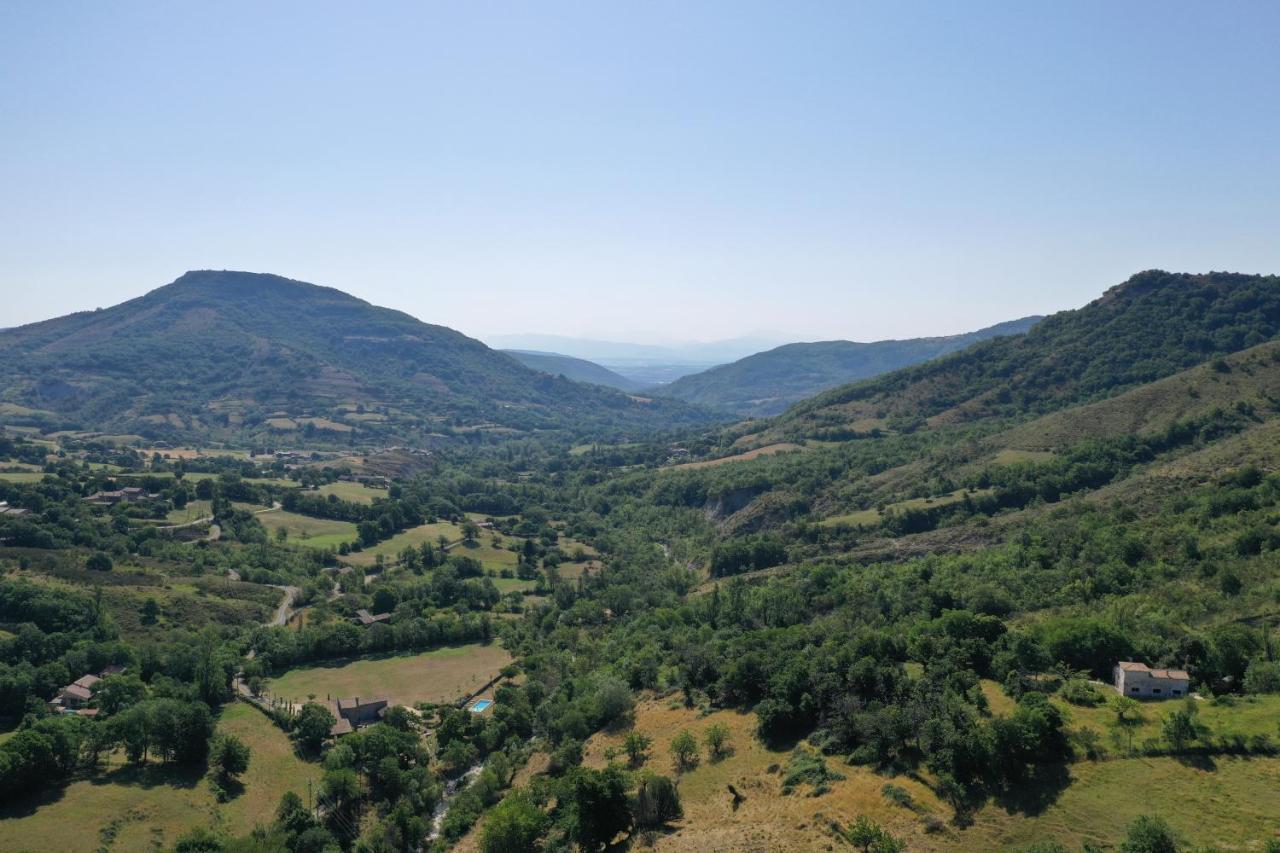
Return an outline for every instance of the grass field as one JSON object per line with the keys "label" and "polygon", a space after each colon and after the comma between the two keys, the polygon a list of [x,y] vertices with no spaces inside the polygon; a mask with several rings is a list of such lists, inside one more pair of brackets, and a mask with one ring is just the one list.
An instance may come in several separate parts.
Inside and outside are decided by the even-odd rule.
{"label": "grass field", "polygon": [[389,495],[387,489],[369,487],[361,483],[346,481],[340,481],[323,485],[318,490],[318,494],[326,496],[330,494],[336,495],[339,499],[368,505],[372,503],[375,498],[385,498]]}
{"label": "grass field", "polygon": [[0,851],[43,851],[54,849],[71,853],[98,851],[140,851],[171,847],[183,833],[199,825],[216,826],[236,835],[249,832],[255,824],[268,821],[284,791],[292,789],[305,795],[307,777],[320,778],[320,767],[296,759],[287,736],[258,711],[237,702],[225,708],[218,723],[218,731],[237,735],[251,747],[250,767],[242,778],[243,791],[229,802],[219,805],[210,793],[206,779],[199,775],[152,763],[138,769],[123,764],[117,755],[111,765],[90,777],[76,780],[63,790],[34,801],[4,807],[0,814]]}
{"label": "grass field", "polygon": [[779,442],[734,455],[716,459],[691,462],[666,467],[662,470],[688,470],[705,468],[735,462],[752,460],[759,457],[789,452],[799,452],[807,449],[800,445],[787,442]]}
{"label": "grass field", "polygon": [[1035,463],[1041,463],[1053,458],[1054,454],[1049,451],[1041,451],[1006,448],[999,451],[992,461],[997,465],[1011,465],[1030,462]]}
{"label": "grass field", "polygon": [[[679,785],[686,818],[656,840],[655,849],[666,851],[846,850],[829,835],[830,820],[846,826],[863,813],[906,841],[909,850],[994,850],[1038,840],[1057,839],[1076,851],[1085,840],[1117,843],[1130,822],[1142,814],[1161,814],[1192,844],[1256,851],[1277,831],[1274,815],[1280,814],[1280,758],[1231,758],[1191,764],[1168,758],[1080,762],[1067,766],[1066,787],[1041,799],[1036,810],[993,801],[977,813],[974,825],[961,829],[950,823],[951,812],[922,781],[904,776],[888,777],[829,758],[826,766],[847,778],[831,783],[829,792],[815,797],[803,786],[789,796],[781,793],[781,768],[785,768],[791,752],[769,750],[753,738],[754,715],[721,710],[705,716],[668,700],[645,700],[637,705],[634,728],[654,738],[647,766],[660,773],[674,773],[668,748],[676,733],[686,728],[699,739],[701,760],[697,767],[680,775]],[[733,753],[720,761],[709,762],[701,736],[716,721],[729,726]],[[594,735],[587,743],[584,764],[597,767],[605,765],[605,747],[619,748],[626,730]],[[910,792],[917,812],[888,802],[880,791],[887,781]],[[925,833],[922,817],[929,813],[945,824],[935,833]],[[731,783],[746,798],[735,811],[726,788]]]}
{"label": "grass field", "polygon": [[425,542],[435,545],[442,534],[451,542],[461,539],[462,535],[460,527],[449,522],[438,522],[419,526],[402,532],[372,547],[351,555],[345,559],[354,565],[366,566],[374,564],[376,556],[380,554],[389,559],[393,559],[408,546],[418,547]]}
{"label": "grass field", "polygon": [[336,547],[344,542],[354,542],[357,537],[356,525],[350,522],[327,519],[320,519],[280,510],[258,513],[257,517],[271,534],[282,528],[288,532],[288,540],[293,543],[318,548]]}
{"label": "grass field", "polygon": [[411,704],[419,702],[448,702],[458,699],[487,682],[511,661],[511,656],[499,644],[473,644],[439,649],[414,655],[374,656],[294,669],[270,681],[267,689],[271,694],[301,703],[313,694],[320,700],[359,696],[364,697],[386,696],[394,704]]}
{"label": "grass field", "polygon": [[219,808],[228,826],[248,829],[259,823],[269,823],[280,800],[286,791],[292,790],[305,798],[309,777],[319,786],[321,767],[299,760],[288,736],[256,709],[245,703],[237,702],[226,707],[218,721],[218,732],[237,736],[251,748],[250,768],[243,778],[244,789],[241,794]]}
{"label": "grass field", "polygon": [[39,471],[18,471],[16,472],[0,472],[0,480],[15,483],[27,483],[38,482],[44,477],[44,473]]}
{"label": "grass field", "polygon": [[[910,499],[885,506],[885,512],[935,508],[947,506],[962,501],[966,490],[959,489],[947,494],[934,497]],[[874,508],[831,517],[819,523],[825,526],[870,526],[880,523],[883,514]],[[969,493],[974,496],[990,493],[991,489],[979,489]]]}

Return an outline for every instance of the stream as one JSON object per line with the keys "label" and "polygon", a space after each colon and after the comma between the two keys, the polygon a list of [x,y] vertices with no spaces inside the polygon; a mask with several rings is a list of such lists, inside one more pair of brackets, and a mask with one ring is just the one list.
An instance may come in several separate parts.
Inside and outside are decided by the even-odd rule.
{"label": "stream", "polygon": [[481,773],[484,764],[480,763],[473,766],[460,776],[445,783],[444,791],[432,814],[431,830],[427,838],[428,842],[436,840],[439,836],[442,825],[453,799]]}

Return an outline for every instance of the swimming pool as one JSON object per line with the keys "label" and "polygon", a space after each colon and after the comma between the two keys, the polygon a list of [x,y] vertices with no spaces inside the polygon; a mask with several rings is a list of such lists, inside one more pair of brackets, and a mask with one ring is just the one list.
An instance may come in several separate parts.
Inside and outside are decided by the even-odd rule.
{"label": "swimming pool", "polygon": [[470,711],[473,713],[481,713],[487,709],[492,704],[492,700],[484,699],[478,701],[471,706]]}

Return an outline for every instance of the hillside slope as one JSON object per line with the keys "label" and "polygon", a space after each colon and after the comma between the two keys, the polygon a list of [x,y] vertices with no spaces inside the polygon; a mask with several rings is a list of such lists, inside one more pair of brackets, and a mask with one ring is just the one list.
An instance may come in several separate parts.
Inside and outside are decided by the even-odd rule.
{"label": "hillside slope", "polygon": [[1136,275],[1081,309],[1060,312],[1040,322],[1024,335],[993,339],[941,359],[829,391],[802,402],[776,420],[759,428],[771,440],[783,437],[840,438],[876,428],[911,429],[926,421],[935,425],[1046,413],[1078,403],[1101,399],[1225,354],[1263,343],[1280,334],[1280,277],[1226,273],[1184,274],[1150,271]]}
{"label": "hillside slope", "polygon": [[600,365],[590,361],[556,353],[519,350],[500,350],[505,354],[513,358],[530,369],[554,376],[562,376],[570,380],[604,386],[627,392],[641,391],[642,385]]}
{"label": "hillside slope", "polygon": [[423,323],[404,313],[375,306],[340,291],[271,275],[240,272],[204,271],[187,273],[173,283],[109,309],[76,314],[0,332],[0,401],[44,410],[44,418],[155,437],[215,437],[323,431],[347,439],[357,432],[410,438],[458,430],[609,429],[646,430],[706,420],[707,414],[670,401],[644,402],[610,390],[537,373],[449,328]]}
{"label": "hillside slope", "polygon": [[1010,321],[970,333],[941,337],[881,341],[870,343],[839,341],[788,344],[692,375],[683,377],[662,388],[658,393],[678,399],[723,408],[741,416],[760,417],[777,414],[796,401],[841,384],[872,377],[943,356],[989,338],[1024,333],[1042,318],[1033,316]]}

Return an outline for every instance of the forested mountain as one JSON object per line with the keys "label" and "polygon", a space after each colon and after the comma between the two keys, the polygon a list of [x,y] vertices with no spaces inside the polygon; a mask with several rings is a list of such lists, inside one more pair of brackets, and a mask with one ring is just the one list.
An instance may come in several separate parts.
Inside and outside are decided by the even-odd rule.
{"label": "forested mountain", "polygon": [[1015,417],[1044,412],[1112,395],[1221,355],[1268,341],[1280,333],[1280,277],[1228,273],[1186,274],[1152,270],[1135,275],[1083,308],[1061,312],[1042,320],[1024,335],[993,339],[940,359],[825,392],[801,403],[767,427],[772,435],[823,437],[853,435],[875,429],[899,429],[928,422],[966,422],[989,416]]}
{"label": "forested mountain", "polygon": [[872,377],[958,351],[976,342],[995,337],[1022,334],[1042,318],[1033,316],[1005,322],[970,333],[950,336],[862,343],[844,340],[788,344],[692,375],[680,378],[659,390],[662,395],[725,409],[741,416],[760,417],[779,413],[796,401],[841,384]]}
{"label": "forested mountain", "polygon": [[571,380],[599,385],[629,392],[641,391],[641,384],[625,377],[605,367],[590,361],[556,353],[521,350],[501,350],[506,354],[533,370],[555,376],[562,376]]}
{"label": "forested mountain", "polygon": [[227,271],[200,271],[185,274],[175,282],[112,308],[77,314],[0,332],[0,402],[38,410],[21,414],[47,426],[62,424],[157,437],[237,437],[317,431],[343,441],[365,433],[414,438],[464,429],[469,431],[565,429],[644,430],[706,421],[706,414],[672,401],[645,402],[617,392],[539,373],[449,328],[423,323],[404,313],[372,305],[337,290],[270,275]]}

